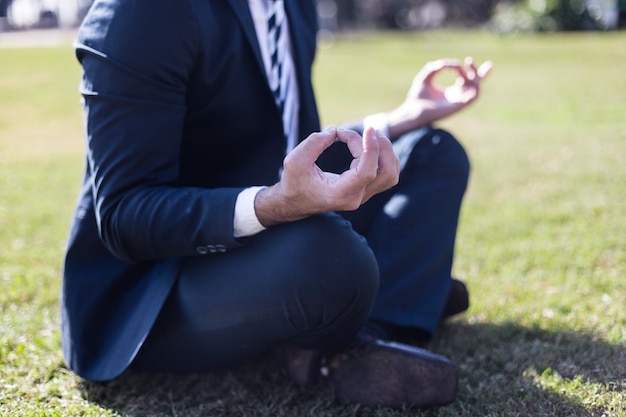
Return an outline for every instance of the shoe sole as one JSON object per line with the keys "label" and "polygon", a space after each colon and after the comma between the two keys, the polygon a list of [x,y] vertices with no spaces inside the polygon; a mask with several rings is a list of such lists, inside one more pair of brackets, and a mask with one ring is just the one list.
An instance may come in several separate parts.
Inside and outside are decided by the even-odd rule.
{"label": "shoe sole", "polygon": [[423,349],[394,342],[376,341],[359,347],[343,355],[339,355],[328,363],[328,373],[335,390],[335,395],[338,399],[370,406],[383,406],[395,408],[423,408],[446,405],[455,400],[458,386],[458,372],[456,366],[446,358]]}

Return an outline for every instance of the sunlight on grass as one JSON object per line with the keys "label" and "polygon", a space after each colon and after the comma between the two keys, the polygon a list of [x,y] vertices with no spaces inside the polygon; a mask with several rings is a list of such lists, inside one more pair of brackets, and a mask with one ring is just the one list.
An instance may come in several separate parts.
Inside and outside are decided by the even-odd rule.
{"label": "sunlight on grass", "polygon": [[77,154],[82,151],[82,131],[78,89],[80,70],[78,63],[74,57],[72,48],[68,46],[56,48],[22,48],[0,49],[0,109],[0,162],[28,160],[35,157],[42,158],[58,155]]}

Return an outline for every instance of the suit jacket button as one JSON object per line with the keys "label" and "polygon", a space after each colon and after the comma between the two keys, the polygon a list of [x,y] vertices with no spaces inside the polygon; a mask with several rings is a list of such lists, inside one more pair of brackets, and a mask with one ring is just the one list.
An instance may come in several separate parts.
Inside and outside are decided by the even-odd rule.
{"label": "suit jacket button", "polygon": [[221,244],[218,244],[214,246],[219,253],[223,253],[227,251],[227,250],[225,246]]}
{"label": "suit jacket button", "polygon": [[213,245],[207,245],[207,247],[206,247],[208,251],[212,254],[218,253],[217,252],[217,250],[215,246]]}
{"label": "suit jacket button", "polygon": [[208,253],[208,248],[204,246],[199,246],[196,248],[196,252],[201,255],[204,255]]}

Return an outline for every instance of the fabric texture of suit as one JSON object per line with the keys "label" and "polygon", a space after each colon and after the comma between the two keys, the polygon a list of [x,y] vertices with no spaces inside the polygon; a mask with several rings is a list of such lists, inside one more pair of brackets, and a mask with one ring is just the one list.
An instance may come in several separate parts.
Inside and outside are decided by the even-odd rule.
{"label": "fabric texture of suit", "polygon": [[[70,368],[86,379],[103,380],[114,378],[126,369],[148,333],[176,279],[182,258],[226,251],[245,245],[245,240],[233,238],[233,212],[238,193],[245,187],[275,183],[285,152],[281,118],[268,85],[247,0],[96,0],[77,34],[76,53],[85,71],[81,85],[86,119],[86,166],[84,181],[71,228],[65,260],[61,300],[63,352]],[[316,15],[314,1],[286,1],[300,94],[299,138],[320,129],[310,75],[316,47]]]}

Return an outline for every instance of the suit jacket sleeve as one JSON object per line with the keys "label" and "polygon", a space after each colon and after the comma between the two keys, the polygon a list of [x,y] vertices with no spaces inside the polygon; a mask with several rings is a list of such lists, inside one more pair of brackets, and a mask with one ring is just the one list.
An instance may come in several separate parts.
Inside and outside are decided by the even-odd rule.
{"label": "suit jacket sleeve", "polygon": [[[81,91],[84,101],[87,135],[87,180],[94,198],[99,234],[106,247],[116,256],[133,261],[195,255],[216,244],[223,251],[241,245],[233,236],[233,216],[236,197],[243,187],[202,188],[179,183],[181,149],[183,140],[189,82],[198,55],[199,31],[192,11],[185,1],[150,0],[125,1],[124,0],[98,1],[82,28],[76,44],[77,55],[84,69]],[[152,10],[148,18],[140,11],[148,9]]]}

